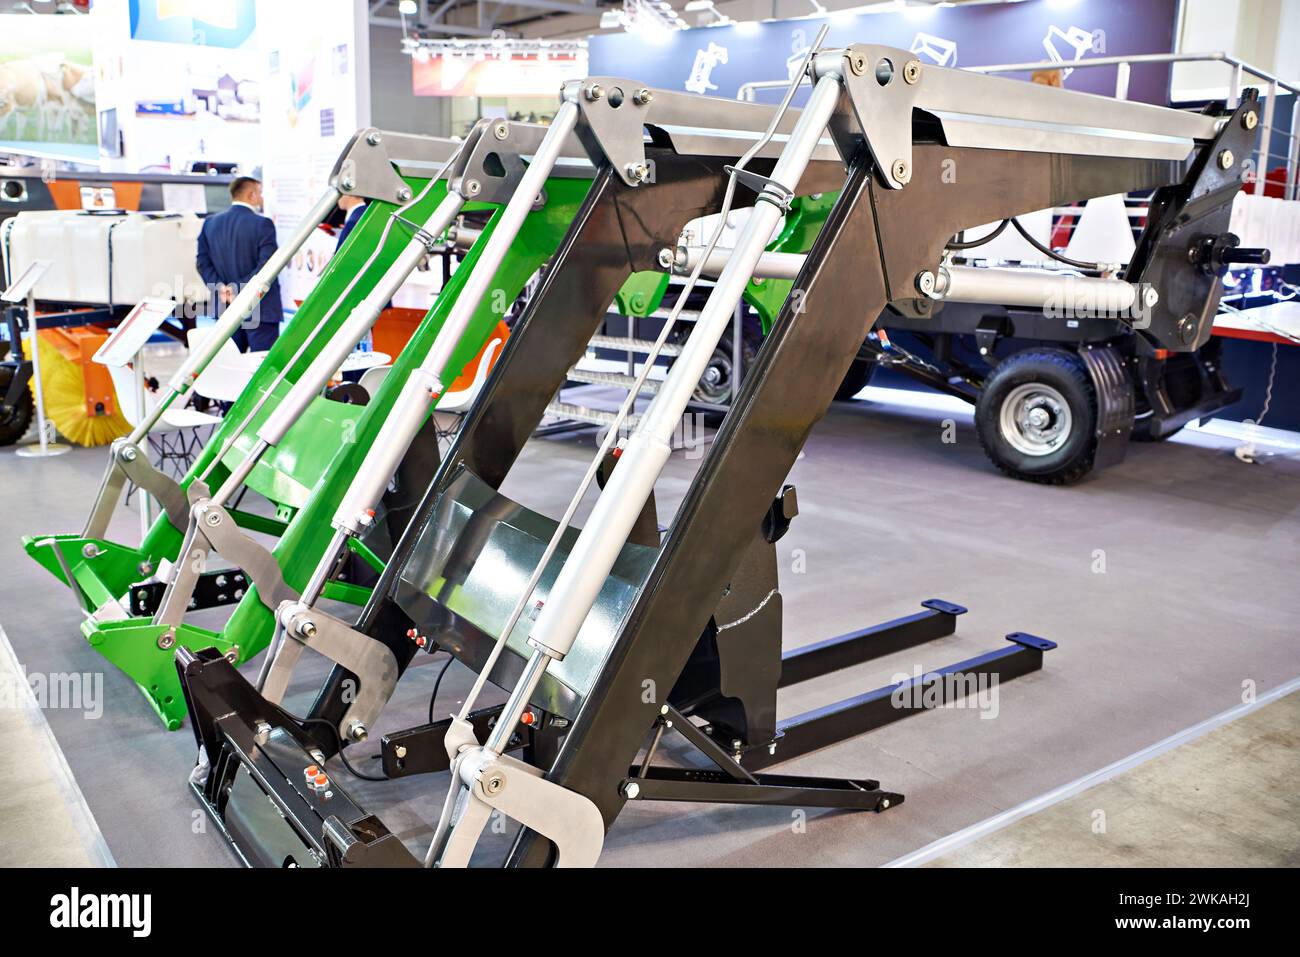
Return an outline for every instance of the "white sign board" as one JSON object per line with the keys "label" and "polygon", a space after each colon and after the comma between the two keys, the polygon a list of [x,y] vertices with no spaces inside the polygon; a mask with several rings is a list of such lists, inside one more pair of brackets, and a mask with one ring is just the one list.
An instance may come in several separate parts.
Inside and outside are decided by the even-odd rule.
{"label": "white sign board", "polygon": [[137,304],[100,347],[93,356],[94,361],[109,367],[122,368],[131,363],[149,339],[175,311],[177,305],[171,298],[149,297]]}
{"label": "white sign board", "polygon": [[19,277],[0,296],[0,301],[11,303],[19,303],[26,299],[36,285],[52,265],[51,260],[37,260],[31,262]]}

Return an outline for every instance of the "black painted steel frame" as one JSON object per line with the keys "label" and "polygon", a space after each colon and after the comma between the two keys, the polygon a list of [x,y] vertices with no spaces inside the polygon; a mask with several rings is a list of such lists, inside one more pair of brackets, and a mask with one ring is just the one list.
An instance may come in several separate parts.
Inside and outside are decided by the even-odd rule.
{"label": "black painted steel frame", "polygon": [[[610,826],[627,798],[629,770],[665,707],[642,696],[647,683],[671,689],[705,629],[812,428],[824,412],[871,326],[887,302],[910,297],[912,277],[939,260],[945,241],[961,228],[1061,203],[1154,185],[1170,175],[1170,163],[959,148],[917,143],[911,187],[899,191],[878,188],[866,149],[849,142],[848,179],[794,286],[804,294],[787,301],[667,533],[657,559],[546,777],[589,797]],[[464,463],[492,485],[499,486],[568,368],[578,358],[621,283],[634,270],[652,268],[657,251],[675,238],[684,222],[715,207],[724,182],[715,164],[666,156],[657,162],[658,184],[642,191],[629,190],[604,168],[510,343],[408,528],[419,529],[447,479]],[[785,723],[786,756],[886,721],[874,692]],[[683,784],[755,789],[726,797],[768,803],[794,784],[784,776],[755,777],[723,753],[720,774],[684,781],[676,774],[646,768],[650,793],[682,793]],[[412,654],[403,614],[388,597],[416,536],[405,534],[359,626],[395,649],[403,668]],[[1036,668],[1048,643],[1024,635],[1022,644],[944,669],[1012,677]],[[862,660],[871,636],[858,633],[790,656],[791,679],[822,673],[838,660]],[[905,647],[953,612],[932,607],[923,618],[874,632],[881,648],[896,640]],[[553,857],[549,842],[524,829],[509,852],[509,865],[547,865]],[[313,708],[313,719],[330,721],[344,671],[339,668]],[[944,168],[953,162],[960,171],[960,187],[945,186]],[[809,792],[821,789],[821,779],[801,779]]]}
{"label": "black painted steel frame", "polygon": [[[902,190],[877,189],[869,156],[859,144],[850,159],[848,179],[794,286],[804,294],[787,300],[670,527],[656,563],[547,777],[592,799],[610,826],[624,804],[626,771],[658,716],[656,704],[643,700],[644,683],[672,687],[760,522],[878,315],[890,300],[912,297],[912,278],[939,261],[945,242],[961,228],[1069,201],[1154,185],[1170,175],[1170,164],[1148,161],[954,148],[936,144],[917,144],[911,186]],[[524,828],[506,862],[516,866],[542,866],[554,860],[550,842]],[[786,731],[810,739],[831,728],[831,717]],[[960,191],[945,186],[944,172],[953,163],[960,172]],[[980,667],[1006,660],[1003,652],[995,652]],[[1012,657],[1013,669],[1030,662]]]}

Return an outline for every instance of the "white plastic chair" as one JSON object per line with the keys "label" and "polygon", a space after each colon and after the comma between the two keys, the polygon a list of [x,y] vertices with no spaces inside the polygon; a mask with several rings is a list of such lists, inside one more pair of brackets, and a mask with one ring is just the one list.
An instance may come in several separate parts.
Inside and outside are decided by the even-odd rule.
{"label": "white plastic chair", "polygon": [[[230,403],[236,401],[243,393],[256,370],[256,366],[245,361],[234,342],[228,339],[222,345],[217,354],[195,381],[193,390],[196,394],[215,401]],[[191,351],[200,346],[212,330],[207,328],[187,330],[187,343]]]}
{"label": "white plastic chair", "polygon": [[363,373],[358,381],[358,385],[365,390],[372,399],[392,368],[391,364],[369,368]]}
{"label": "white plastic chair", "polygon": [[440,441],[445,440],[450,444],[458,433],[463,423],[464,418],[481,392],[493,366],[497,354],[503,347],[505,339],[499,336],[490,340],[482,352],[472,382],[462,390],[445,392],[440,398],[433,415],[435,428]]}

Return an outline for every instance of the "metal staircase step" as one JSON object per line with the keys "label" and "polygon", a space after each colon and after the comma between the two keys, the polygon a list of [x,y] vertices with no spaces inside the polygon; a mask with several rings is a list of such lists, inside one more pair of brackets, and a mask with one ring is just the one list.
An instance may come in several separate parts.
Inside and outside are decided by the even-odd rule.
{"label": "metal staircase step", "polygon": [[[591,337],[589,343],[589,348],[602,348],[642,354],[648,354],[654,345],[654,340],[649,340],[615,336],[598,335]],[[670,343],[665,343],[661,349],[659,355],[664,356],[679,356],[682,348],[680,344]]]}
{"label": "metal staircase step", "polygon": [[[575,404],[558,401],[554,401],[547,406],[546,414],[561,418],[607,426],[612,425],[617,415],[616,411],[591,408]],[[625,428],[629,430],[634,429],[640,416],[632,412],[625,421]]]}
{"label": "metal staircase step", "polygon": [[[568,380],[613,387],[628,390],[636,383],[636,377],[625,373],[601,371],[586,369],[579,366],[572,367],[567,376]],[[658,391],[660,384],[659,380],[647,378],[642,385],[641,394],[653,394]]]}

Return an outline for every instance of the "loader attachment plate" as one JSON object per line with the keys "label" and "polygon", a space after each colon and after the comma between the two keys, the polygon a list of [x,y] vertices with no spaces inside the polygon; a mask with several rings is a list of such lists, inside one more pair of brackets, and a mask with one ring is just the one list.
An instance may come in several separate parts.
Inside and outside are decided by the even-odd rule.
{"label": "loader attachment plate", "polygon": [[[399,573],[396,601],[424,636],[479,672],[537,565],[558,523],[500,494],[467,469],[462,469],[441,495],[426,525],[421,529],[410,560]],[[532,703],[541,708],[572,720],[599,673],[628,608],[647,577],[658,550],[643,545],[625,544],[569,654],[549,666]],[[512,687],[532,651],[527,639],[538,604],[544,602],[580,530],[569,528],[533,592],[530,608],[514,627],[504,652],[488,677],[499,686]]]}

